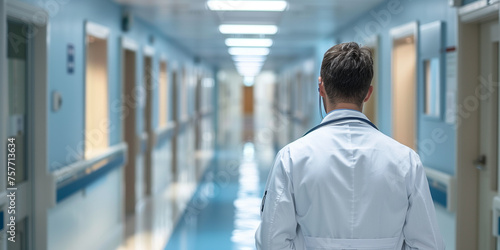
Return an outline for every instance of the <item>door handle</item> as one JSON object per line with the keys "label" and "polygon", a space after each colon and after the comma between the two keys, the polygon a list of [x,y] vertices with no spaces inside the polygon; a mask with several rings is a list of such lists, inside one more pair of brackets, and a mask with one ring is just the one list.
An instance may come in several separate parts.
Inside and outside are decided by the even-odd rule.
{"label": "door handle", "polygon": [[479,170],[484,170],[486,167],[486,156],[484,155],[479,156],[476,160],[475,159],[473,163],[475,167]]}

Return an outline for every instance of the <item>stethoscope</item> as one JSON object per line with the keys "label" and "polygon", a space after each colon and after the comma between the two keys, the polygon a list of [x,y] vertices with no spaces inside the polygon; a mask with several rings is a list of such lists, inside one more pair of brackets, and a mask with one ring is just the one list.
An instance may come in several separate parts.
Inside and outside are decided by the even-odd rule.
{"label": "stethoscope", "polygon": [[[360,121],[369,125],[374,128],[378,130],[378,128],[370,121],[366,119],[359,117],[341,117],[343,118],[339,118],[324,122],[314,127],[304,134],[303,136],[305,136],[310,133],[320,128],[331,124],[349,120],[355,120]],[[319,109],[322,119],[324,119],[321,108],[321,96],[319,96]],[[319,92],[319,87],[318,90]]]}
{"label": "stethoscope", "polygon": [[373,123],[366,119],[359,117],[341,117],[343,118],[339,118],[324,122],[316,126],[311,129],[306,133],[302,136],[305,136],[310,133],[322,127],[335,123],[342,122],[342,121],[355,120],[360,121],[369,125],[378,130],[378,129]]}

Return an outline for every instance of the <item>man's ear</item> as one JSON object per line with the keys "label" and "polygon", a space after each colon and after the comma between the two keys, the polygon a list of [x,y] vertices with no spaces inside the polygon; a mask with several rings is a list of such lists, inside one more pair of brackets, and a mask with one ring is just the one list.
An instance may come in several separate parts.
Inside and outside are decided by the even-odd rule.
{"label": "man's ear", "polygon": [[326,93],[325,89],[324,84],[322,81],[322,78],[320,77],[318,78],[319,84],[318,88],[319,92],[319,95],[324,98],[326,98]]}
{"label": "man's ear", "polygon": [[363,102],[367,102],[371,96],[371,95],[373,91],[373,86],[370,86],[367,94],[364,100],[363,101]]}

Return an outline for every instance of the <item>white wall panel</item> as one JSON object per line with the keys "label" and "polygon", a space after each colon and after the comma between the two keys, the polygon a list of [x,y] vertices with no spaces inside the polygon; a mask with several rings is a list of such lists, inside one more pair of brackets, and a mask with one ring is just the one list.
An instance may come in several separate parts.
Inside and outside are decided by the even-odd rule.
{"label": "white wall panel", "polygon": [[108,241],[111,235],[121,230],[122,208],[123,197],[122,186],[122,179],[123,173],[121,168],[111,172],[95,182],[84,190],[68,198],[60,203],[55,207],[49,210],[48,217],[48,249],[55,250],[82,250],[95,249]]}

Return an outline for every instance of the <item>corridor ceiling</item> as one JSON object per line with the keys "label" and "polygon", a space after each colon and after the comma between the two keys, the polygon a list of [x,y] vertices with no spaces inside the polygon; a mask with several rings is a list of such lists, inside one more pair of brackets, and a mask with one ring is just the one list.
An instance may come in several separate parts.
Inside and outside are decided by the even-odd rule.
{"label": "corridor ceiling", "polygon": [[[336,30],[344,28],[348,23],[358,18],[383,2],[385,0],[288,0],[288,7],[285,12],[217,12],[208,10],[206,0],[114,0],[142,19],[154,25],[163,32],[173,41],[193,55],[221,69],[236,69],[224,41],[226,38],[237,37],[259,37],[272,38],[274,42],[262,70],[278,70],[284,64],[296,59],[312,55],[314,46],[319,40],[331,36]],[[274,24],[278,26],[279,30],[277,34],[264,36],[234,35],[224,35],[220,33],[218,28],[220,24]]]}

